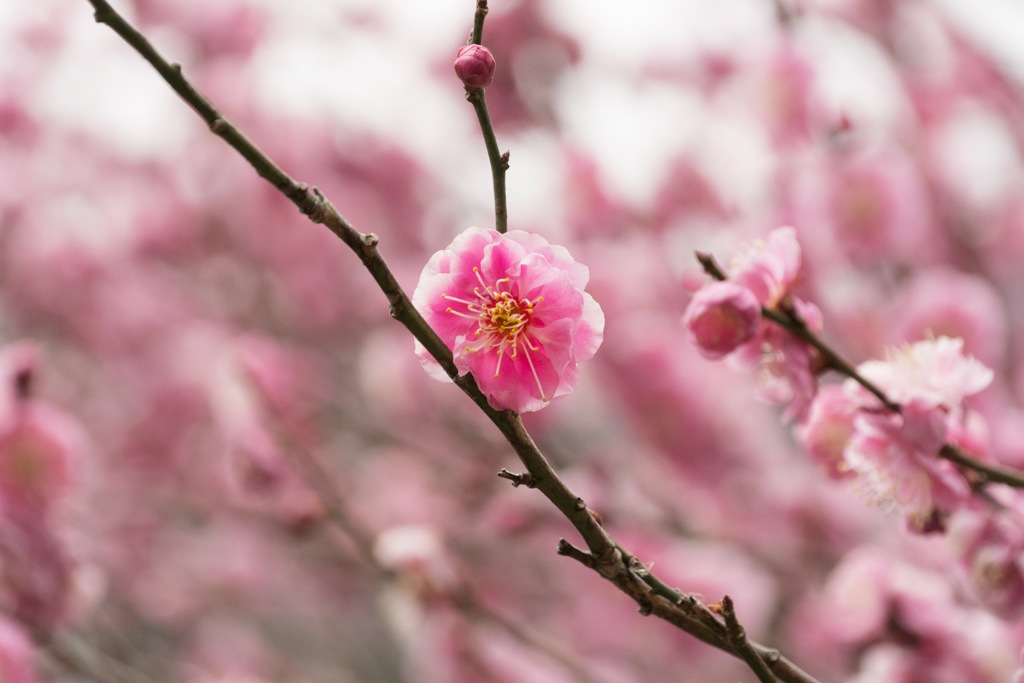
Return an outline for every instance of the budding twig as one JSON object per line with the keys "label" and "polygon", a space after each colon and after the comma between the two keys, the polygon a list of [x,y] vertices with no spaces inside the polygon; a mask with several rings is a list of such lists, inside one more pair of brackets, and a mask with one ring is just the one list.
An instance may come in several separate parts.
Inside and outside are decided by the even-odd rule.
{"label": "budding twig", "polygon": [[[495,229],[500,233],[506,233],[508,224],[507,211],[507,199],[505,175],[509,165],[509,152],[501,153],[487,107],[483,87],[471,91],[467,89],[466,98],[472,105],[477,116],[488,155],[491,170],[495,213]],[[469,44],[481,45],[484,23],[488,10],[487,0],[478,0],[474,17],[474,23]]]}
{"label": "budding twig", "polygon": [[477,116],[488,155],[492,178],[495,212],[495,229],[500,233],[506,233],[508,228],[506,185],[505,175],[509,165],[509,152],[501,153],[499,149],[493,126],[490,119],[483,87],[472,92],[467,92],[466,98],[472,105]]}
{"label": "budding twig", "polygon": [[474,23],[469,43],[478,45],[482,44],[482,38],[484,23],[488,10],[488,0],[478,0],[474,17]]}

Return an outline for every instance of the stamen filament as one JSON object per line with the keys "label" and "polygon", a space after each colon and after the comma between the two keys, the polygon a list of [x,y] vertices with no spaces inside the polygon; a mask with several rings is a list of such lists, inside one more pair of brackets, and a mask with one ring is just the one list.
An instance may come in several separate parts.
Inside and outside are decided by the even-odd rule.
{"label": "stamen filament", "polygon": [[472,320],[477,320],[479,316],[469,314],[454,310],[450,307],[446,308],[446,312],[451,313],[460,317]]}
{"label": "stamen filament", "polygon": [[463,353],[478,353],[483,350],[494,349],[497,354],[493,377],[498,378],[506,355],[514,362],[521,347],[525,354],[535,383],[543,401],[549,400],[545,393],[530,351],[538,352],[542,350],[526,335],[536,306],[544,297],[538,297],[536,301],[525,298],[517,298],[506,286],[513,280],[509,277],[497,279],[490,286],[485,282],[479,267],[474,267],[473,271],[479,286],[473,286],[471,300],[445,294],[441,297],[466,307],[463,312],[449,307],[445,311],[464,319],[476,321],[477,327],[469,337],[474,341],[464,346]]}
{"label": "stamen filament", "polygon": [[546,403],[548,399],[545,394],[534,364],[530,355],[528,346],[524,345],[524,351],[529,365],[539,391],[542,401]]}

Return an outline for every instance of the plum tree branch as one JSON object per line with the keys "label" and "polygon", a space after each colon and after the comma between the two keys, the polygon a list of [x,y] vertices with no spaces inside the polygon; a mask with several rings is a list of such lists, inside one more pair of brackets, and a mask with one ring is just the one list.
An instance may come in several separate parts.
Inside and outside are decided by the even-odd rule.
{"label": "plum tree branch", "polygon": [[[388,300],[392,317],[404,325],[438,362],[452,380],[482,410],[508,441],[531,477],[532,487],[537,489],[575,526],[589,550],[578,552],[589,557],[587,565],[636,601],[643,614],[653,614],[733,656],[741,656],[728,637],[725,625],[695,598],[665,586],[638,561],[619,547],[601,525],[587,506],[559,477],[526,430],[519,415],[512,411],[499,411],[492,408],[470,374],[459,375],[449,349],[413,306],[378,250],[378,238],[371,233],[362,233],[345,220],[322,193],[294,180],[263,153],[186,80],[179,65],[167,62],[142,35],[126,21],[104,0],[88,0],[95,10],[96,21],[108,26],[152,65],[176,93],[191,106],[213,131],[247,160],[257,172],[290,200],[312,221],[328,228],[356,254]],[[786,683],[818,683],[814,678],[770,648],[751,644],[776,676]]]}
{"label": "plum tree branch", "polygon": [[[813,347],[820,353],[825,368],[830,368],[853,380],[876,397],[885,408],[896,413],[902,412],[900,405],[889,398],[879,387],[862,376],[855,367],[811,330],[792,308],[780,305],[778,309],[762,307],[762,315],[790,332]],[[946,444],[939,450],[939,456],[973,472],[979,483],[1000,483],[1017,488],[1024,488],[1024,473],[1010,468],[986,464],[968,455],[957,444]],[[728,279],[727,275],[712,255],[696,251],[696,258],[710,277],[720,281]]]}

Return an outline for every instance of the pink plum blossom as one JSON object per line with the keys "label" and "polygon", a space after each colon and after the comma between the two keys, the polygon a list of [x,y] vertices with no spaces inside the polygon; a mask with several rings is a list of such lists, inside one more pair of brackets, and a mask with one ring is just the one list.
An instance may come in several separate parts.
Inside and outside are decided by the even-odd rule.
{"label": "pink plum blossom", "polygon": [[[788,422],[803,418],[817,391],[816,377],[818,358],[814,349],[782,327],[771,324],[762,326],[761,333],[750,343],[740,348],[733,358],[738,365],[759,366],[758,393],[759,398],[773,404],[786,405],[782,420]],[[816,306],[793,297],[794,310],[813,332],[821,332],[821,315]]]}
{"label": "pink plum blossom", "polygon": [[919,271],[903,288],[891,303],[889,318],[896,342],[905,343],[927,336],[944,336],[964,339],[964,348],[990,367],[998,367],[1004,362],[1007,350],[1008,328],[1004,304],[990,281],[982,277],[957,271],[950,268],[942,267]]}
{"label": "pink plum blossom", "polygon": [[845,451],[846,464],[857,480],[855,487],[871,501],[899,510],[904,514],[911,529],[921,532],[944,530],[947,517],[970,497],[970,488],[953,464],[936,456],[945,443],[964,431],[961,427],[965,418],[962,401],[989,385],[993,372],[973,358],[962,354],[963,340],[943,337],[916,343],[891,352],[887,361],[871,361],[861,364],[858,369],[863,376],[877,385],[889,398],[902,406],[899,413],[883,410],[876,398],[852,380],[848,380],[847,391],[851,401],[859,411],[854,423],[854,432]]}
{"label": "pink plum blossom", "polygon": [[1021,518],[1021,498],[1015,497],[1006,508],[994,511],[989,509],[963,510],[954,517],[950,525],[950,534],[969,588],[975,597],[990,611],[1007,620],[1018,619],[1024,611],[1024,522]]}
{"label": "pink plum blossom", "polygon": [[845,466],[844,452],[848,442],[853,433],[855,412],[840,384],[831,384],[820,388],[814,401],[811,405],[805,422],[796,429],[797,440],[808,455],[823,468],[830,477],[840,479],[850,476]]}
{"label": "pink plum blossom", "polygon": [[758,301],[750,290],[733,282],[724,281],[711,284],[697,292],[687,309],[683,322],[688,330],[697,349],[706,358],[717,359],[729,354],[741,345],[751,340],[759,331],[761,320],[761,309]]}
{"label": "pink plum blossom", "polygon": [[938,459],[937,454],[943,443],[944,425],[937,413],[915,401],[905,405],[902,414],[880,413],[862,413],[856,418],[854,433],[845,452],[846,466],[855,478],[854,488],[871,502],[904,513],[910,529],[919,532],[944,531],[947,516],[970,497],[970,487],[950,462]]}
{"label": "pink plum blossom", "polygon": [[[424,268],[413,296],[413,303],[454,354],[454,361],[460,373],[470,372],[494,409],[522,412],[540,410],[552,399],[570,393],[576,388],[577,364],[592,357],[603,339],[604,314],[594,299],[583,290],[589,278],[589,269],[575,261],[564,247],[554,246],[538,235],[516,230],[503,235],[494,230],[473,227],[458,235],[448,248],[434,254]],[[438,363],[417,343],[417,353],[430,375],[443,379],[447,377]]]}
{"label": "pink plum blossom", "polygon": [[[959,338],[940,337],[907,345],[891,352],[885,361],[875,360],[863,363],[857,368],[862,375],[880,387],[891,400],[901,404],[918,398],[933,407],[941,407],[948,411],[957,410],[965,398],[977,393],[989,385],[993,378],[993,372],[972,356],[965,356],[963,352],[964,341]],[[851,390],[858,392],[867,403],[872,401],[864,392],[851,385]]]}
{"label": "pink plum blossom", "polygon": [[794,227],[784,226],[771,231],[765,240],[759,240],[743,246],[740,252],[732,261],[729,268],[730,279],[749,289],[763,306],[773,308],[789,294],[799,274],[801,263],[801,252]]}
{"label": "pink plum blossom", "polygon": [[780,227],[770,232],[766,239],[744,246],[731,263],[728,281],[710,284],[696,294],[688,306],[683,319],[702,354],[712,359],[727,356],[734,365],[746,369],[760,368],[759,396],[768,402],[788,405],[783,417],[788,421],[800,418],[805,414],[816,391],[816,353],[810,346],[783,328],[773,324],[758,325],[751,319],[752,311],[761,308],[776,309],[782,305],[786,311],[799,317],[812,332],[821,332],[822,314],[816,306],[790,294],[800,272],[801,252],[793,227]]}

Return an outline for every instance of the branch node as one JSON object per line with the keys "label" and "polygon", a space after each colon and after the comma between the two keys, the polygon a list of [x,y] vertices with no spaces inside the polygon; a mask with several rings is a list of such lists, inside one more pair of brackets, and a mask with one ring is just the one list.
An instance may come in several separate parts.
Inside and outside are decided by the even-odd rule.
{"label": "branch node", "polygon": [[531,473],[514,473],[504,468],[502,468],[497,474],[498,477],[510,480],[514,488],[518,488],[520,486],[524,486],[528,488],[536,488],[537,480]]}
{"label": "branch node", "polygon": [[564,539],[559,539],[557,550],[558,554],[575,560],[587,567],[594,570],[596,566],[595,558],[589,553],[574,546]]}
{"label": "branch node", "polygon": [[585,510],[587,506],[585,501],[581,498],[577,496],[575,503],[575,508],[580,511]]}
{"label": "branch node", "polygon": [[326,223],[328,215],[332,209],[331,204],[317,187],[313,187],[311,191],[306,183],[299,183],[296,187],[300,195],[305,196],[305,201],[299,204],[300,210],[313,222],[317,224],[322,224]]}
{"label": "branch node", "polygon": [[379,240],[378,236],[374,233],[368,233],[362,236],[362,241],[365,246],[371,248],[377,247]]}
{"label": "branch node", "polygon": [[628,559],[628,567],[630,571],[639,577],[648,576],[650,573],[649,568],[642,563],[639,559],[634,556],[630,555]]}
{"label": "branch node", "polygon": [[169,62],[169,68],[177,74],[181,75],[182,71],[182,67],[180,63],[176,62]]}
{"label": "branch node", "polygon": [[213,133],[219,136],[223,135],[226,130],[228,125],[226,120],[220,116],[216,116],[210,124],[210,128]]}
{"label": "branch node", "polygon": [[645,600],[638,602],[639,607],[638,612],[643,616],[649,616],[653,611],[653,603]]}
{"label": "branch node", "polygon": [[502,165],[505,170],[508,170],[509,167],[510,151],[505,151],[500,158]]}

